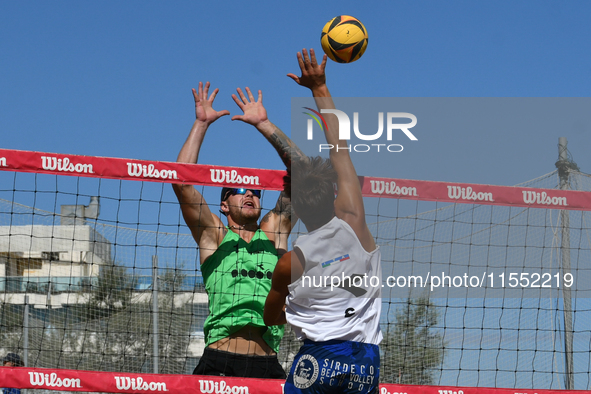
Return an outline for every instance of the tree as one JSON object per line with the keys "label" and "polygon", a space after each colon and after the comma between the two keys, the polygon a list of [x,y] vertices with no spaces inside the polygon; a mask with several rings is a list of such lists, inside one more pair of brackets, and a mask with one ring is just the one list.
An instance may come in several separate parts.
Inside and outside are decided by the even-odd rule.
{"label": "tree", "polygon": [[101,266],[98,277],[83,283],[80,295],[80,303],[56,310],[48,310],[46,319],[37,323],[32,330],[31,344],[35,358],[41,367],[46,367],[93,370],[121,370],[117,364],[119,351],[124,353],[139,333],[129,328],[134,326],[134,322],[131,318],[132,301],[136,280],[127,267],[115,263]]}
{"label": "tree", "polygon": [[[79,362],[82,369],[134,372],[152,372],[151,366],[153,354],[153,316],[151,297],[143,297],[144,293],[132,300],[132,289],[135,282],[127,273],[127,269],[109,269],[99,279],[99,283],[90,300],[90,304],[94,310],[95,319],[84,323],[84,329],[72,338],[77,344],[76,349],[83,349]],[[160,373],[183,373],[189,341],[192,312],[192,304],[178,294],[185,277],[182,269],[165,268],[158,277],[158,303],[159,367]]]}
{"label": "tree", "polygon": [[[29,316],[29,360],[30,366],[105,371],[152,372],[154,328],[153,323],[152,291],[136,291],[136,279],[127,267],[114,264],[102,266],[97,279],[84,284],[78,299],[79,303],[56,309],[48,308]],[[186,373],[186,358],[191,338],[190,332],[193,319],[192,293],[181,290],[187,274],[180,268],[164,268],[159,275],[158,309],[159,365],[160,373]],[[3,301],[0,305],[0,350],[17,352],[22,347],[23,335],[23,307]]]}
{"label": "tree", "polygon": [[136,281],[133,276],[128,273],[128,268],[116,264],[102,266],[99,272],[97,284],[91,287],[91,294],[88,306],[89,312],[99,312],[108,314],[125,308],[130,305],[133,291],[136,285]]}
{"label": "tree", "polygon": [[[57,315],[51,322],[51,329],[45,328],[34,342],[35,349],[43,349],[43,354],[39,354],[40,366],[48,367],[106,371],[120,371],[141,373],[152,372],[153,346],[153,316],[151,292],[139,292],[134,290],[136,281],[126,267],[113,265],[103,267],[95,284],[90,287],[86,303],[69,308],[68,313]],[[190,336],[192,313],[192,304],[187,296],[180,294],[180,288],[186,276],[181,269],[165,268],[159,275],[158,319],[159,335],[159,365],[160,373],[183,373]]]}
{"label": "tree", "polygon": [[445,344],[441,334],[437,329],[438,312],[434,304],[428,298],[422,297],[415,300],[408,298],[404,306],[396,311],[396,323],[387,330],[380,346],[382,352],[381,371],[382,381],[403,384],[413,384],[430,385],[434,383],[434,375],[436,368],[443,364]]}
{"label": "tree", "polygon": [[0,349],[3,349],[1,354],[5,354],[8,352],[18,352],[22,342],[22,336],[23,314],[24,308],[20,305],[15,305],[7,301],[2,301],[0,304]]}
{"label": "tree", "polygon": [[187,352],[190,340],[190,333],[193,316],[192,303],[182,294],[181,290],[186,277],[183,268],[184,264],[180,263],[177,268],[165,268],[163,273],[159,277],[159,282],[158,286],[159,290],[159,317],[158,321],[159,333],[159,354],[160,356],[159,367],[159,373],[183,373],[185,364]]}

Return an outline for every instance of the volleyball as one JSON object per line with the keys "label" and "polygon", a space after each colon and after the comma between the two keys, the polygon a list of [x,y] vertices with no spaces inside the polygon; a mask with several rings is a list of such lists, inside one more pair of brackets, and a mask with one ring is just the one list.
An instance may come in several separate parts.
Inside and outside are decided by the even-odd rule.
{"label": "volleyball", "polygon": [[357,60],[362,56],[366,49],[368,41],[367,31],[362,23],[357,19],[351,16],[345,15],[340,15],[327,22],[322,31],[321,38],[321,44],[324,51],[332,61],[343,63],[349,63]]}

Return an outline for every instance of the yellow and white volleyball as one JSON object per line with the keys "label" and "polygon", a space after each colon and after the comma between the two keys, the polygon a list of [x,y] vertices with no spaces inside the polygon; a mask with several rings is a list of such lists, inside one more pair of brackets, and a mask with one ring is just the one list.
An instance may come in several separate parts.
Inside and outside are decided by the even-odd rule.
{"label": "yellow and white volleyball", "polygon": [[324,51],[332,61],[343,63],[349,63],[357,60],[362,56],[366,49],[368,42],[368,35],[365,26],[357,19],[351,16],[346,15],[342,15],[334,18],[325,25],[322,31],[321,38],[321,44]]}

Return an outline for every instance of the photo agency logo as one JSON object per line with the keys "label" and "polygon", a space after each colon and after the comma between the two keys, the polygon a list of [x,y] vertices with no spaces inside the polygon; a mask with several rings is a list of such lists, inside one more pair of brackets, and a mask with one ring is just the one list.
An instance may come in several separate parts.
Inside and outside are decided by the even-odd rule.
{"label": "photo agency logo", "polygon": [[[404,148],[402,144],[398,143],[392,143],[394,137],[398,137],[400,132],[411,141],[418,141],[417,137],[409,130],[417,125],[417,117],[411,113],[403,112],[387,112],[384,116],[384,112],[377,112],[377,132],[370,134],[361,133],[359,125],[359,112],[353,112],[353,132],[355,137],[364,143],[351,143],[351,124],[350,117],[343,111],[335,109],[321,109],[320,112],[308,107],[302,107],[311,112],[302,112],[310,117],[307,121],[307,140],[314,140],[314,123],[316,123],[323,135],[328,128],[325,117],[321,114],[334,114],[337,118],[339,126],[339,139],[348,141],[348,147],[335,146],[327,143],[320,143],[318,146],[318,152],[329,151],[333,149],[339,150],[346,149],[350,152],[365,153],[373,152],[378,153],[384,152],[397,153],[402,152]],[[316,138],[325,141],[324,135],[320,136],[316,134]],[[384,128],[386,132],[384,137]]]}

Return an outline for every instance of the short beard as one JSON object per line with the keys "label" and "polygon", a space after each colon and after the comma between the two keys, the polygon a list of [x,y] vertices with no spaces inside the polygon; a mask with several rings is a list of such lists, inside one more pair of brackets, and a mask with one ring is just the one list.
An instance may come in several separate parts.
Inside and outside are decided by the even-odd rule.
{"label": "short beard", "polygon": [[260,217],[261,213],[261,208],[246,211],[241,208],[243,207],[233,206],[229,206],[229,214],[235,222],[243,224],[257,223]]}

